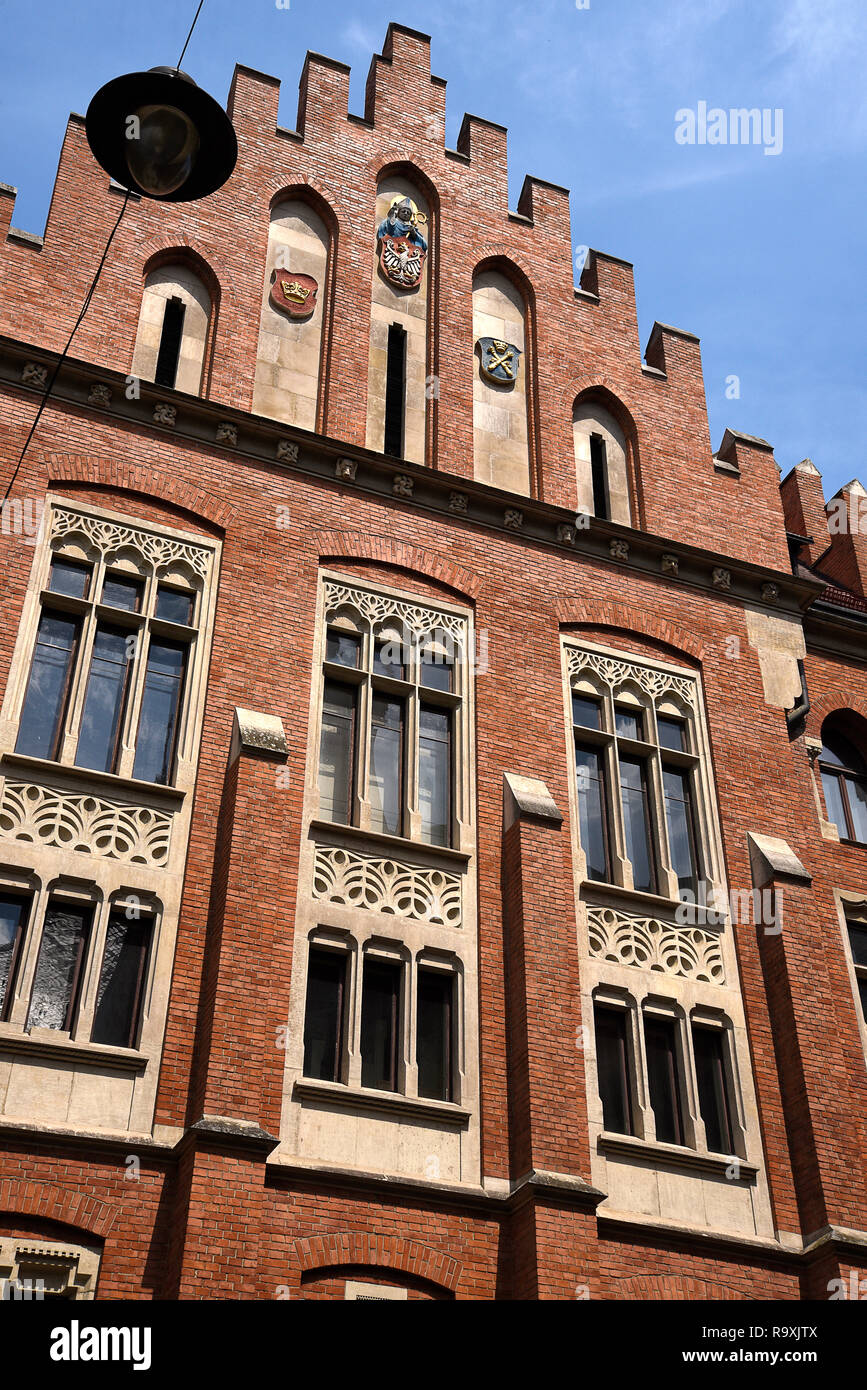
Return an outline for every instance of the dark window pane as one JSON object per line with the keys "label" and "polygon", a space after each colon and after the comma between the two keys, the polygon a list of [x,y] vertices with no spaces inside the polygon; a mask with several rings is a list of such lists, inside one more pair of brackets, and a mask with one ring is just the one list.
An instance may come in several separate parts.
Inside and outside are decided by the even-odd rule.
{"label": "dark window pane", "polygon": [[453,669],[453,649],[445,636],[440,643],[425,643],[419,654],[419,683],[429,689],[451,692],[454,684]]}
{"label": "dark window pane", "polygon": [[323,818],[342,824],[349,824],[353,787],[354,735],[356,704],[356,692],[354,687],[348,687],[332,681],[325,681],[319,762],[320,811]]}
{"label": "dark window pane", "polygon": [[142,581],[115,574],[110,574],[106,576],[103,586],[102,602],[107,605],[133,612],[138,612],[140,608],[143,589]]}
{"label": "dark window pane", "polygon": [[348,667],[356,668],[358,666],[361,640],[359,636],[343,632],[329,627],[326,637],[326,661]]}
{"label": "dark window pane", "polygon": [[419,711],[419,809],[421,817],[421,837],[425,842],[437,845],[447,845],[450,841],[451,761],[450,712],[421,704]]}
{"label": "dark window pane", "polygon": [[867,927],[851,923],[848,928],[853,960],[856,965],[867,967]]}
{"label": "dark window pane", "polygon": [[605,441],[601,435],[591,433],[590,440],[591,464],[591,472],[594,514],[601,519],[607,519],[609,515],[607,465],[607,453]]}
{"label": "dark window pane", "polygon": [[14,971],[20,947],[20,942],[26,922],[29,900],[11,895],[3,894],[0,898],[0,1018],[2,1018],[10,1000]]}
{"label": "dark window pane", "polygon": [[361,1045],[362,1061],[362,1085],[382,1090],[397,1090],[398,1019],[402,968],[398,964],[377,961],[367,958],[364,965],[362,992]]}
{"label": "dark window pane", "polygon": [[676,718],[658,715],[657,720],[658,739],[660,746],[678,751],[686,751],[686,732],[684,722]]}
{"label": "dark window pane", "polygon": [[394,323],[389,326],[387,344],[384,436],[384,454],[402,458],[404,433],[406,358],[406,331],[400,324]]}
{"label": "dark window pane", "polygon": [[81,973],[81,963],[90,927],[90,909],[66,905],[55,905],[47,908],[29,1011],[28,1028],[43,1027],[69,1031],[77,1005]]}
{"label": "dark window pane", "polygon": [[606,817],[604,764],[600,749],[576,746],[576,764],[580,839],[587,861],[587,875],[589,879],[606,882],[609,878],[607,821]]}
{"label": "dark window pane", "polygon": [[171,776],[180,706],[186,651],[184,647],[152,640],[149,649],[136,746],[133,777],[157,783],[168,783]]}
{"label": "dark window pane", "polygon": [[179,297],[173,296],[166,301],[154,380],[156,384],[174,388],[180,352],[185,314],[185,305]]}
{"label": "dark window pane", "polygon": [[399,680],[404,679],[405,668],[404,663],[403,644],[398,638],[392,639],[376,640],[374,647],[373,673]]}
{"label": "dark window pane", "polygon": [[681,770],[663,767],[662,772],[665,805],[672,867],[678,878],[679,891],[687,891],[695,895],[697,888],[697,871],[694,841],[694,826],[689,774]]}
{"label": "dark window pane", "polygon": [[851,741],[843,734],[833,727],[823,727],[822,734],[823,745],[820,760],[856,773],[867,773],[867,764],[864,757]]}
{"label": "dark window pane", "polygon": [[867,783],[850,778],[845,779],[852,825],[852,838],[861,843],[867,843]]}
{"label": "dark window pane", "polygon": [[601,729],[601,706],[598,700],[583,696],[572,694],[572,714],[573,724],[595,729]]}
{"label": "dark window pane", "polygon": [[608,1132],[633,1134],[629,1071],[629,1050],[627,1038],[627,1016],[625,1011],[596,1006],[594,1012],[598,1087],[603,1109],[604,1127]]}
{"label": "dark window pane", "polygon": [[48,612],[43,612],[39,625],[27,691],[22,712],[16,749],[20,753],[38,757],[55,758],[65,708],[74,653],[78,635],[78,621]]}
{"label": "dark window pane", "polygon": [[76,757],[77,766],[108,772],[115,770],[127,693],[130,664],[130,632],[99,626],[95,635]]}
{"label": "dark window pane", "polygon": [[723,1036],[717,1030],[694,1026],[692,1035],[701,1115],[704,1122],[708,1148],[714,1152],[732,1154],[733,1140],[725,1073]]}
{"label": "dark window pane", "polygon": [[423,1097],[446,1101],[452,1100],[452,1016],[454,981],[452,976],[438,971],[419,969],[418,980],[417,1054],[418,1072],[418,1094]]}
{"label": "dark window pane", "polygon": [[336,1082],[340,1080],[343,1039],[344,998],[347,962],[345,955],[330,950],[312,949],[309,957],[304,1036],[304,1075],[316,1079]]}
{"label": "dark window pane", "polygon": [[656,1137],[661,1142],[679,1144],[683,1143],[683,1135],[677,1064],[676,1026],[673,1021],[645,1017],[644,1028],[650,1098],[655,1117]]}
{"label": "dark window pane", "polygon": [[403,702],[383,695],[374,695],[372,703],[371,754],[369,789],[371,816],[371,828],[382,833],[397,835],[402,831]]}
{"label": "dark window pane", "polygon": [[160,620],[189,626],[192,622],[194,595],[187,591],[175,589],[168,586],[158,585],[155,615]]}
{"label": "dark window pane", "polygon": [[641,713],[620,707],[615,707],[615,729],[618,736],[630,739],[643,740],[643,722]]}
{"label": "dark window pane", "polygon": [[52,560],[48,587],[54,592],[78,598],[87,597],[91,574],[91,567],[84,563],[58,557]]}
{"label": "dark window pane", "polygon": [[646,770],[643,762],[637,759],[621,758],[619,764],[624,823],[626,853],[632,864],[633,872],[633,885],[636,890],[650,892],[655,889],[655,879],[646,792]]}
{"label": "dark window pane", "polygon": [[151,918],[128,919],[122,910],[111,914],[108,925],[92,1035],[93,1042],[122,1047],[132,1047],[136,1044],[147,959],[152,931]]}
{"label": "dark window pane", "polygon": [[849,832],[843,796],[843,779],[832,773],[822,771],[822,779],[826,808],[829,821],[835,825],[841,838],[849,838]]}
{"label": "dark window pane", "polygon": [[859,995],[863,1016],[867,1021],[867,976],[863,975],[858,975],[858,981]]}

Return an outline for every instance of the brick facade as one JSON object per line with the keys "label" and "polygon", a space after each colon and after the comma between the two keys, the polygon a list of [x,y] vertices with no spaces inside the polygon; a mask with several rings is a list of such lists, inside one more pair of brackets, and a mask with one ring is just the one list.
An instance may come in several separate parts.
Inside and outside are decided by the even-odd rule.
{"label": "brick facade", "polygon": [[[823,579],[864,598],[863,537],[829,534],[820,483],[803,467],[783,483],[768,444],[732,434],[712,454],[697,338],[657,323],[641,360],[631,266],[594,252],[575,291],[567,192],[528,178],[516,212],[508,211],[505,131],[467,116],[456,152],[444,149],[444,83],[430,74],[428,40],[395,25],[371,70],[364,118],[347,116],[348,69],[312,53],[303,67],[296,132],[277,128],[277,81],[239,67],[228,102],[241,153],[230,184],[199,204],[129,203],[92,304],[12,488],[12,500],[54,496],[222,542],[219,583],[187,860],[151,1134],[129,1135],[0,1117],[0,1231],[101,1246],[100,1298],[342,1298],[346,1279],[405,1287],[410,1299],[818,1299],[852,1267],[867,1273],[865,1057],[835,893],[867,896],[867,848],[823,835],[808,747],[835,709],[867,715],[866,614],[821,600]],[[283,1052],[275,1041],[289,1016],[308,745],[318,578],[323,568],[431,602],[460,603],[488,644],[472,710],[477,850],[481,1181],[454,1184],[343,1167],[274,1162],[284,1104]],[[761,1236],[608,1210],[591,1176],[585,1068],[575,1039],[583,1025],[574,852],[560,649],[561,635],[700,673],[728,884],[753,888],[749,834],[784,839],[810,878],[779,878],[786,910],[781,934],[733,926],[773,1232]],[[25,362],[55,363],[120,205],[88,151],[82,118],[70,117],[44,241],[9,232],[0,246],[0,467],[10,477],[40,396],[21,374]],[[390,168],[416,182],[430,204],[428,369],[441,383],[428,408],[424,465],[398,464],[364,448],[376,180]],[[308,191],[331,209],[332,242],[317,433],[250,416],[270,206],[279,195]],[[472,276],[483,265],[503,270],[526,290],[530,497],[514,498],[473,480]],[[213,306],[201,400],[142,382],[140,399],[125,399],[145,275],[164,256],[206,270]],[[628,444],[633,528],[601,522],[558,542],[577,508],[571,410],[586,395],[616,415]],[[9,675],[35,546],[3,528],[0,686]],[[805,636],[809,714],[791,732],[768,671],[798,682],[794,655],[776,640],[784,625]],[[277,715],[285,729],[287,752],[231,751],[236,708]],[[561,819],[504,811],[504,774],[543,781]],[[178,406],[175,427],[153,420],[157,401]],[[238,445],[216,443],[214,425],[235,422]],[[92,382],[110,386],[110,405],[87,403]],[[355,482],[334,475],[340,457],[358,462]],[[298,458],[276,457],[277,436],[298,444]],[[812,537],[791,562],[786,532]],[[393,490],[397,473],[412,479],[411,497]],[[468,499],[463,513],[448,506],[456,488]]]}

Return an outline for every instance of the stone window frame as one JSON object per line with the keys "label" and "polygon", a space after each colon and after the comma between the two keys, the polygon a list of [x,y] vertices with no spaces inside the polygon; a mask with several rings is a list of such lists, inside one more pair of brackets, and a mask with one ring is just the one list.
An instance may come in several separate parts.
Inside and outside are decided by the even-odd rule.
{"label": "stone window frame", "polygon": [[[86,774],[93,770],[75,767],[75,758],[97,623],[129,628],[130,635],[155,632],[185,644],[188,651],[176,737],[173,777],[167,786],[185,790],[193,784],[189,774],[191,740],[200,721],[204,695],[203,667],[212,627],[216,585],[214,580],[217,549],[213,540],[142,522],[112,511],[48,495],[45,505],[41,544],[37,546],[0,717],[0,754],[14,753],[41,613],[46,608],[79,615],[81,627],[70,682],[57,757],[37,762]],[[140,641],[123,718],[117,772],[95,774],[133,785],[151,785],[133,777],[135,747],[149,643]],[[50,567],[55,556],[90,564],[92,568],[88,597],[71,600],[49,589]],[[108,571],[142,580],[144,591],[140,614],[133,614],[101,603],[102,587]],[[155,618],[157,587],[160,583],[189,592],[194,600],[193,622],[186,626]]]}
{"label": "stone window frame", "polygon": [[[356,684],[359,692],[356,715],[354,772],[349,827],[380,836],[370,823],[369,779],[371,738],[370,706],[374,680],[383,680],[372,675],[373,649],[377,636],[396,632],[411,633],[411,659],[405,681],[390,683],[405,701],[403,834],[382,836],[390,842],[462,850],[470,838],[469,820],[472,792],[468,772],[470,756],[470,702],[473,685],[473,625],[470,611],[407,593],[400,595],[330,571],[321,571],[314,667],[318,680],[311,708],[311,723],[315,731],[314,797],[318,819],[318,756],[326,678]],[[434,846],[420,838],[421,816],[418,804],[419,768],[418,709],[423,701],[452,711],[451,750],[451,833],[448,846]],[[418,679],[418,643],[440,630],[454,643],[454,690],[449,694],[422,685]],[[357,669],[331,664],[324,659],[327,630],[336,629],[361,638],[361,656]]]}
{"label": "stone window frame", "polygon": [[[740,1087],[733,1022],[726,1011],[698,1003],[686,1006],[676,998],[659,992],[650,984],[632,989],[598,983],[592,991],[592,1005],[622,1012],[626,1017],[630,1096],[634,1132],[630,1136],[603,1129],[600,1139],[603,1145],[621,1140],[645,1141],[648,1145],[687,1150],[711,1161],[725,1159],[747,1160],[747,1127]],[[657,1139],[655,1117],[650,1098],[643,1019],[648,1016],[668,1019],[675,1027],[681,1120],[684,1134],[682,1145],[670,1145]],[[693,1029],[697,1026],[713,1030],[722,1036],[726,1092],[733,1139],[732,1151],[725,1154],[709,1148],[700,1106],[693,1042]],[[595,1035],[587,1051],[592,1051],[595,1077]]]}
{"label": "stone window frame", "polygon": [[[0,717],[0,872],[4,886],[35,899],[34,921],[40,933],[48,885],[58,885],[64,894],[87,894],[101,905],[92,929],[86,991],[96,989],[94,948],[103,939],[109,904],[126,897],[156,911],[137,1048],[122,1049],[89,1042],[78,1027],[70,1037],[43,1029],[38,1037],[26,1034],[20,1021],[27,1002],[15,1001],[15,1022],[0,1023],[0,1096],[11,1093],[2,1080],[15,1067],[56,1066],[58,1072],[72,1072],[72,1092],[55,1107],[23,1103],[30,1093],[25,1086],[15,1110],[0,1110],[1,1117],[62,1131],[147,1135],[151,1132],[173,966],[215,619],[222,542],[210,537],[49,492],[46,497]],[[198,577],[198,630],[189,664],[179,727],[173,785],[165,786],[77,767],[73,763],[18,755],[14,750],[50,557],[55,548],[77,558],[110,558],[135,544],[139,561],[170,581],[177,563]],[[27,987],[22,961],[17,972],[18,990]],[[66,1105],[75,1104],[76,1120],[66,1120]],[[30,950],[27,964],[31,970],[37,957]]]}
{"label": "stone window frame", "polygon": [[[336,1082],[323,1082],[304,1076],[302,1039],[301,1086],[339,1086],[347,1095],[354,1094],[360,1098],[417,1101],[422,1104],[460,1111],[467,1088],[465,1030],[465,971],[459,954],[441,947],[415,944],[410,948],[402,939],[383,936],[378,928],[365,934],[335,930],[323,924],[309,932],[305,955],[301,967],[305,984],[305,1001],[310,952],[315,949],[325,949],[344,956],[346,972],[341,1035],[340,1079]],[[364,962],[371,958],[396,963],[402,968],[397,1047],[398,1057],[396,1086],[393,1091],[384,1092],[363,1085],[361,1078],[361,1020]],[[418,978],[420,969],[438,970],[454,981],[452,1095],[449,1100],[430,1099],[419,1095],[417,1053]]]}
{"label": "stone window frame", "polygon": [[[281,1145],[269,1161],[278,1164],[330,1162],[304,1130],[304,1107],[327,1105],[338,1127],[342,1111],[348,1118],[376,1111],[385,1126],[418,1125],[460,1132],[460,1180],[480,1183],[480,1130],[475,763],[475,641],[472,608],[324,567],[320,568],[311,665],[311,688],[297,901],[284,1075]],[[338,604],[333,593],[326,608],[326,585],[352,593],[373,618],[398,614],[430,628],[446,617],[460,634],[467,659],[456,667],[462,702],[456,726],[456,825],[452,848],[319,820],[318,770],[323,690],[322,670],[328,613]],[[450,962],[459,979],[455,1011],[456,1051],[453,1101],[438,1101],[417,1097],[414,1021],[417,995],[414,972],[403,995],[413,1001],[402,1044],[411,1093],[380,1092],[360,1087],[360,1056],[353,1072],[353,1082],[321,1082],[303,1077],[303,1044],[309,951],[315,945],[351,952],[346,994],[355,1012],[348,1027],[360,1030],[360,961],[363,950],[384,945],[403,952],[415,973],[419,964]],[[319,882],[322,855],[340,857],[341,871]],[[438,1187],[454,1181],[436,1171],[420,1175]]]}
{"label": "stone window frame", "polygon": [[[631,864],[626,856],[622,803],[618,792],[617,739],[614,730],[614,706],[641,710],[645,720],[646,763],[651,769],[647,792],[656,863],[658,892],[638,896],[678,902],[677,880],[672,867],[668,841],[668,830],[660,772],[662,761],[668,752],[660,743],[655,730],[658,713],[683,720],[689,730],[690,751],[673,759],[691,770],[693,809],[698,857],[697,876],[706,883],[708,901],[723,882],[722,853],[715,803],[709,787],[710,753],[700,681],[697,672],[662,661],[649,660],[565,635],[562,643],[569,746],[574,767],[574,736],[571,715],[571,694],[583,694],[601,701],[604,724],[599,734],[589,730],[590,740],[604,749],[608,784],[612,885],[634,893]],[[574,776],[570,776],[570,798],[577,835],[578,818]],[[582,878],[586,875],[586,858],[578,837],[577,849],[578,870]]]}
{"label": "stone window frame", "polygon": [[[119,888],[106,894],[96,883],[66,879],[42,879],[36,874],[20,876],[0,865],[0,891],[9,891],[29,900],[27,920],[14,973],[7,983],[4,1020],[0,1024],[0,1052],[14,1051],[24,1043],[32,1051],[41,1043],[48,1055],[87,1055],[117,1060],[141,1058],[153,1049],[155,1023],[152,1005],[157,964],[161,957],[165,915],[163,905],[156,896]],[[135,1043],[129,1048],[91,1041],[110,915],[125,908],[151,920],[151,932],[144,975],[141,983]],[[28,1026],[29,1010],[48,907],[63,903],[91,909],[91,921],[80,967],[75,1010],[68,1030]]]}
{"label": "stone window frame", "polygon": [[845,959],[854,998],[854,1004],[864,1056],[867,1065],[867,1021],[864,1017],[860,999],[859,978],[867,977],[867,968],[855,965],[849,933],[849,920],[855,920],[859,925],[864,924],[867,928],[867,895],[863,892],[835,889],[834,894]]}
{"label": "stone window frame", "polygon": [[[607,1153],[616,1154],[618,1162],[667,1166],[717,1178],[726,1168],[727,1158],[709,1150],[699,1109],[692,1056],[691,1020],[726,1028],[727,1083],[736,1154],[744,1181],[755,1183],[752,1203],[758,1230],[771,1233],[773,1228],[747,1030],[732,926],[706,709],[700,671],[660,658],[639,655],[565,631],[561,635],[564,735],[581,983],[584,1053],[593,1182],[608,1191]],[[676,897],[676,880],[668,896],[635,891],[628,874],[620,872],[615,883],[597,882],[586,878],[586,861],[580,843],[571,698],[576,676],[583,668],[591,673],[587,691],[600,695],[607,680],[610,702],[622,687],[663,708],[671,700],[673,712],[689,718],[691,746],[697,757],[694,797],[702,839],[709,907],[682,905]],[[650,998],[680,1019],[680,1060],[685,1130],[691,1145],[677,1146],[657,1142],[646,1084],[643,1029],[638,1027],[639,1012]],[[598,1002],[630,1010],[629,1042],[632,1067],[644,1092],[632,1094],[636,1136],[611,1135],[605,1131],[597,1080],[593,1004]],[[610,921],[625,939],[624,949],[598,928],[598,920]],[[664,805],[657,804],[656,817],[664,817]]]}
{"label": "stone window frame", "polygon": [[[62,1295],[72,1301],[91,1301],[95,1299],[101,1254],[98,1247],[66,1242],[33,1241],[28,1238],[0,1235],[0,1282],[7,1296],[39,1301],[41,1292],[37,1281],[41,1278],[54,1286],[43,1291]],[[44,1274],[23,1274],[23,1270],[41,1270]],[[16,1290],[16,1285],[19,1281],[25,1286]],[[27,1288],[27,1280],[31,1281],[31,1288]]]}

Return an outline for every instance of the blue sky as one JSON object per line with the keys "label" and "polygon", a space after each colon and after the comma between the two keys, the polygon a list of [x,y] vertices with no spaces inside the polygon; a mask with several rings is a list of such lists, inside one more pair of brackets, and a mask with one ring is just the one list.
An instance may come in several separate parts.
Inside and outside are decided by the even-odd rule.
{"label": "blue sky", "polygon": [[[448,80],[448,143],[454,146],[464,110],[508,125],[512,207],[527,171],[571,188],[572,242],[605,250],[634,261],[642,346],[656,318],[701,336],[713,446],[727,425],[769,438],[784,472],[806,455],[823,471],[827,496],[853,476],[867,477],[865,464],[867,301],[860,279],[865,262],[867,111],[867,8],[863,0],[595,0],[580,10],[573,0],[407,3],[403,0],[349,4],[323,0],[237,0],[207,0],[183,66],[224,103],[236,60],[282,78],[280,123],[295,126],[298,78],[308,47],[352,64],[351,110],[361,112],[366,71],[391,18],[432,34],[433,72]],[[94,90],[117,73],[176,60],[196,7],[193,1],[0,2],[0,180],[19,187],[14,225],[42,232],[68,111],[84,111]],[[707,107],[783,110],[782,151],[770,156],[758,145],[680,144],[675,138],[676,112]]]}

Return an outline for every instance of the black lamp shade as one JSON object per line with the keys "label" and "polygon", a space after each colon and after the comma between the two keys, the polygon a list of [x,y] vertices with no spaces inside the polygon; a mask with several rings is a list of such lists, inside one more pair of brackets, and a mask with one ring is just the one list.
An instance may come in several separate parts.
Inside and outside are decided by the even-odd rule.
{"label": "black lamp shade", "polygon": [[172,69],[156,68],[149,71],[126,74],[107,83],[93,96],[86,114],[86,137],[97,162],[116,182],[142,195],[164,201],[189,201],[207,196],[222,186],[231,175],[237,159],[237,140],[231,121],[217,101],[199,87],[187,75]]}

